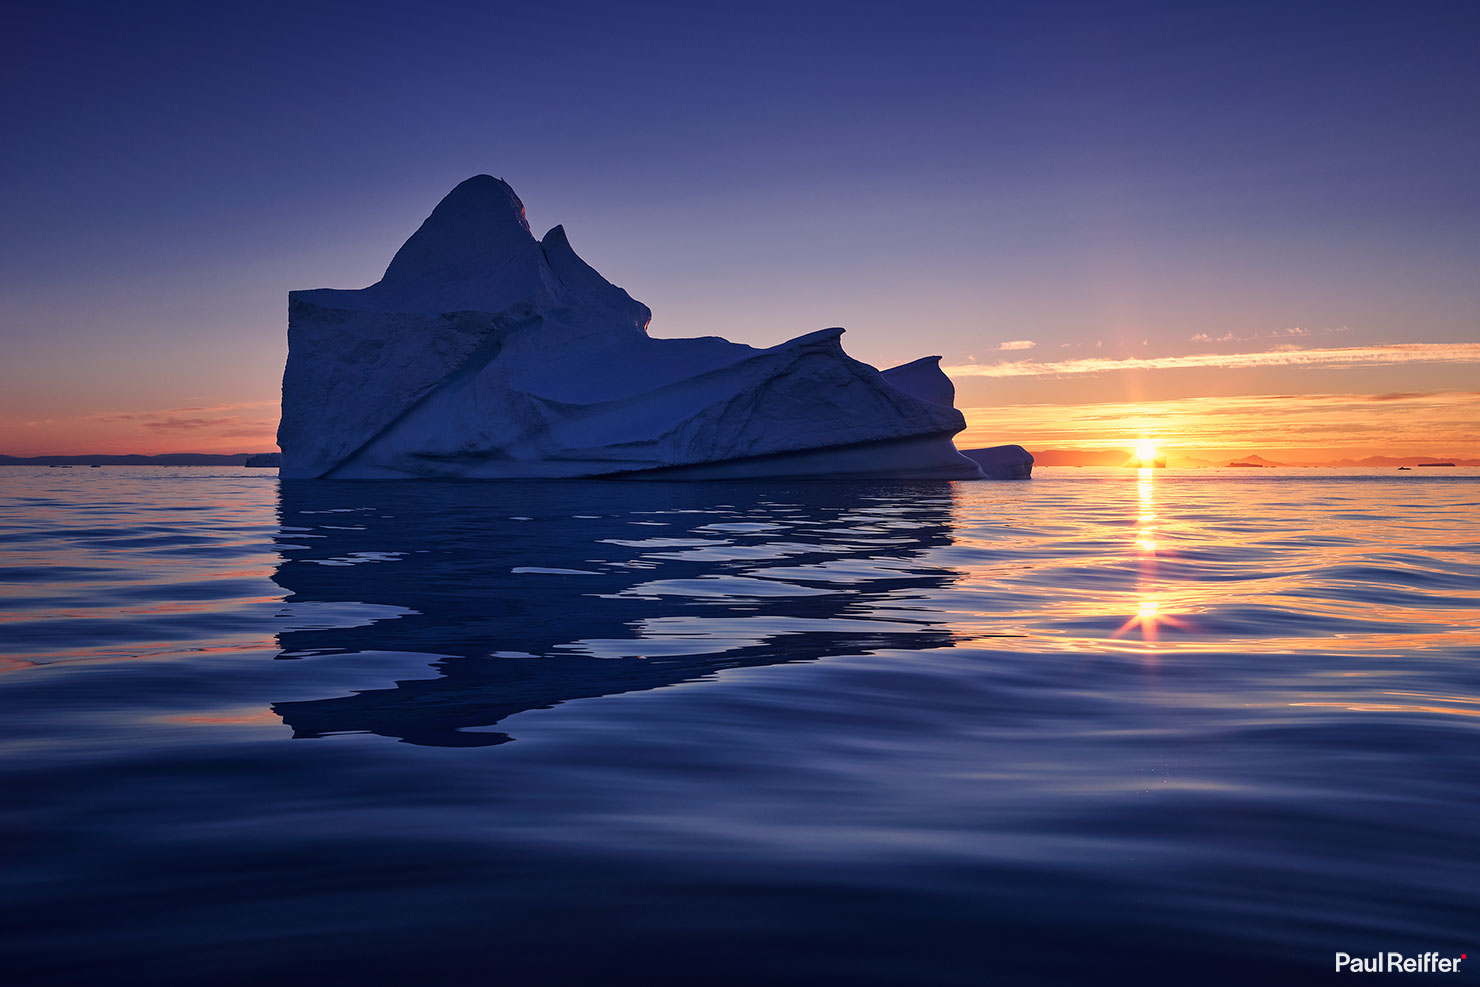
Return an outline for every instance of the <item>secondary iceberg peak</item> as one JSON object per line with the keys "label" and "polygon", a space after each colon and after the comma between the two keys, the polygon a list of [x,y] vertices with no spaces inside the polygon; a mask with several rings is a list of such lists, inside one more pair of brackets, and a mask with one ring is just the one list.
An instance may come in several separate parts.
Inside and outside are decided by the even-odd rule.
{"label": "secondary iceberg peak", "polygon": [[313,289],[289,294],[289,345],[279,437],[285,478],[398,478],[427,476],[497,478],[577,477],[726,478],[774,476],[963,479],[982,477],[978,464],[957,452],[950,438],[964,428],[951,383],[932,356],[882,373],[842,352],[839,329],[821,330],[764,350],[714,337],[654,340],[645,333],[652,312],[579,258],[560,225],[536,241],[517,194],[502,180],[482,174],[457,185],[398,251],[380,282],[360,290]]}
{"label": "secondary iceberg peak", "polygon": [[883,376],[893,386],[920,399],[948,407],[954,407],[955,390],[953,383],[939,366],[941,356],[922,357],[914,361],[883,371]]}
{"label": "secondary iceberg peak", "polygon": [[610,311],[614,320],[624,327],[630,322],[641,332],[646,333],[652,313],[647,306],[635,300],[624,290],[610,283],[576,254],[569,242],[563,226],[558,224],[548,232],[540,243],[545,261],[563,289],[592,305]]}

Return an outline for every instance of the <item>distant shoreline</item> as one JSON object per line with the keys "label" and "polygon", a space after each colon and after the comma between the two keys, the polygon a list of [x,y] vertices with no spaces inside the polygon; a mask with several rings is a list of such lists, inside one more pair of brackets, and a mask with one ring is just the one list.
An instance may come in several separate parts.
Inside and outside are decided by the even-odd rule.
{"label": "distant shoreline", "polygon": [[0,466],[207,466],[245,466],[248,460],[254,457],[268,455],[276,457],[275,453],[210,454],[184,453],[151,455],[128,454],[122,455],[95,454],[73,455],[53,455],[30,457],[19,457],[0,455]]}

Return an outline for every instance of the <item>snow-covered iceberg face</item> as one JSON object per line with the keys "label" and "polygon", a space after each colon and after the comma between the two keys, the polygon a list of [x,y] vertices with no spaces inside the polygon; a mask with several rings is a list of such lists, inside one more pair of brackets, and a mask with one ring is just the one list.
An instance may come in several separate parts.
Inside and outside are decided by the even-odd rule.
{"label": "snow-covered iceberg face", "polygon": [[953,406],[954,390],[933,356],[882,373],[842,352],[839,328],[821,330],[763,350],[717,338],[653,339],[646,332],[652,312],[577,257],[560,226],[536,241],[512,187],[490,176],[476,176],[456,187],[396,254],[381,281],[362,290],[299,290],[289,294],[289,346],[279,438],[284,478],[401,478],[425,476],[501,478],[639,476],[701,479],[774,476],[964,479],[983,476],[976,462],[957,453],[951,438],[966,425]]}

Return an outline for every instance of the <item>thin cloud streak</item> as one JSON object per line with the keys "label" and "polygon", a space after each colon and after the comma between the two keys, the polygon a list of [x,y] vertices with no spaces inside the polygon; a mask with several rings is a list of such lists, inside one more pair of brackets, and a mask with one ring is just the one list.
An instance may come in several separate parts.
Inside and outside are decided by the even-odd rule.
{"label": "thin cloud streak", "polygon": [[1221,354],[1212,353],[1162,357],[1092,358],[1050,362],[1017,361],[993,364],[967,364],[942,367],[951,376],[1011,377],[1016,376],[1054,376],[1101,373],[1120,371],[1201,368],[1232,368],[1304,366],[1334,368],[1415,363],[1480,363],[1480,343],[1413,343],[1357,347],[1306,349],[1284,349],[1247,353]]}
{"label": "thin cloud streak", "polygon": [[[215,405],[182,407],[138,412],[124,412],[102,413],[85,416],[86,420],[101,422],[159,421],[169,420],[185,414],[204,412],[217,412],[269,407],[278,405],[277,399],[224,403]],[[53,419],[50,421],[64,421],[68,419]]]}
{"label": "thin cloud streak", "polygon": [[173,417],[143,422],[143,427],[158,430],[181,430],[218,428],[228,425],[239,425],[243,420],[235,416],[218,418],[185,418]]}

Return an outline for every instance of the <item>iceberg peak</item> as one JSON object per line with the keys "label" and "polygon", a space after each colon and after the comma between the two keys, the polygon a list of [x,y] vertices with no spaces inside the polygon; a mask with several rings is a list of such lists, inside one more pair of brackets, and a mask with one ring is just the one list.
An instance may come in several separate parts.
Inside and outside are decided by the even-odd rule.
{"label": "iceberg peak", "polygon": [[498,310],[514,302],[514,293],[535,294],[541,289],[543,258],[528,224],[523,203],[505,181],[481,174],[462,182],[447,194],[394,256],[380,282],[366,290],[383,308],[405,311],[472,309]]}
{"label": "iceberg peak", "polygon": [[486,175],[480,175],[462,182],[445,196],[419,228],[396,253],[386,271],[383,282],[401,282],[421,279],[436,273],[468,272],[531,240],[532,236],[522,202],[506,182]]}

